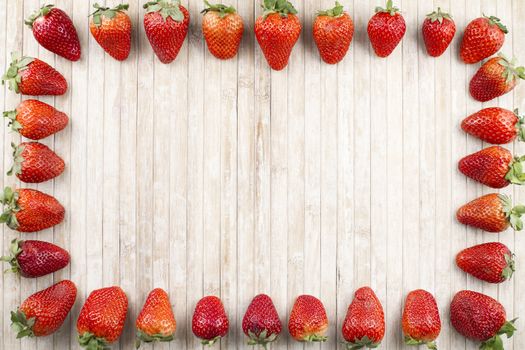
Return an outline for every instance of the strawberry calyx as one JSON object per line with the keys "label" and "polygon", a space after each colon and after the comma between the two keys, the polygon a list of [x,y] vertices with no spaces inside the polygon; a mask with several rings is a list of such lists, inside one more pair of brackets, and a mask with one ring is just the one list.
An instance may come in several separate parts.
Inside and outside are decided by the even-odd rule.
{"label": "strawberry calyx", "polygon": [[126,11],[129,7],[129,4],[120,4],[113,8],[103,7],[96,3],[93,6],[96,10],[88,16],[93,18],[93,22],[98,28],[102,23],[102,17],[105,17],[109,19],[113,19],[117,14],[117,13]]}
{"label": "strawberry calyx", "polygon": [[507,265],[503,270],[502,274],[502,278],[505,280],[510,280],[513,275],[515,271],[515,255],[511,253],[512,254],[505,254],[504,258],[507,264]]}
{"label": "strawberry calyx", "polygon": [[512,203],[511,197],[503,194],[499,194],[498,196],[501,201],[503,206],[503,210],[506,218],[509,222],[513,229],[520,231],[523,229],[523,223],[521,217],[525,212],[525,205],[518,205],[513,208]]}
{"label": "strawberry calyx", "polygon": [[25,313],[18,309],[16,312],[11,311],[11,327],[17,334],[17,339],[28,337],[34,337],[33,327],[36,321],[36,318],[27,318]]}
{"label": "strawberry calyx", "polygon": [[16,119],[17,115],[17,111],[15,110],[10,110],[12,111],[7,111],[3,112],[3,117],[7,119],[8,119],[8,127],[10,127],[13,131],[18,133],[23,127],[22,126]]}
{"label": "strawberry calyx", "polygon": [[236,11],[235,7],[231,6],[227,6],[223,4],[210,4],[209,1],[205,0],[204,2],[206,6],[200,13],[205,14],[209,12],[216,12],[219,14],[220,18],[223,18],[230,14],[234,14],[237,12]]}
{"label": "strawberry calyx", "polygon": [[19,273],[21,269],[17,259],[18,255],[23,252],[22,251],[21,244],[22,246],[23,241],[16,238],[11,241],[10,250],[9,248],[10,255],[0,257],[0,261],[8,262],[11,266],[11,268],[4,271],[7,272]]}
{"label": "strawberry calyx", "polygon": [[170,335],[156,334],[151,335],[139,329],[138,328],[136,336],[135,349],[139,349],[142,343],[164,342],[169,342],[175,339],[173,334]]}
{"label": "strawberry calyx", "polygon": [[33,24],[38,18],[46,16],[51,10],[54,6],[55,5],[49,4],[48,5],[44,5],[39,9],[37,10],[25,20],[25,24],[29,26],[31,29],[33,26]]}
{"label": "strawberry calyx", "polygon": [[344,6],[342,5],[337,1],[335,3],[335,7],[330,9],[324,10],[319,11],[317,14],[319,16],[327,16],[337,18],[343,16],[344,12]]}
{"label": "strawberry calyx", "polygon": [[268,336],[268,331],[269,330],[265,329],[257,335],[255,332],[249,331],[248,332],[249,339],[248,341],[248,345],[252,346],[259,345],[263,347],[265,349],[267,349],[267,344],[273,342],[278,339],[278,334],[273,333],[269,335]]}
{"label": "strawberry calyx", "polygon": [[24,158],[22,157],[22,153],[25,147],[21,145],[18,146],[13,143],[11,143],[11,145],[13,149],[13,164],[11,168],[7,173],[8,176],[12,176],[13,174],[17,175],[21,174],[22,170],[22,163],[24,162]]}
{"label": "strawberry calyx", "polygon": [[382,343],[380,342],[375,342],[367,336],[364,336],[363,338],[356,340],[352,342],[344,342],[344,346],[346,350],[358,350],[366,348],[377,348]]}
{"label": "strawberry calyx", "polygon": [[428,349],[433,350],[437,350],[437,346],[435,342],[436,341],[431,341],[419,340],[414,338],[409,335],[405,335],[404,340],[405,344],[408,345],[415,345],[417,346],[422,345],[426,345]]}
{"label": "strawberry calyx", "polygon": [[452,20],[452,16],[450,14],[443,12],[442,11],[440,7],[438,7],[437,11],[435,11],[427,15],[427,18],[433,23],[437,21],[439,21],[439,23],[443,23],[444,19]]}
{"label": "strawberry calyx", "polygon": [[501,335],[506,335],[507,338],[511,338],[517,329],[514,324],[517,319],[513,319],[515,320],[508,321],[503,325],[496,335],[482,343],[479,349],[482,350],[504,350],[503,343]]}
{"label": "strawberry calyx", "polygon": [[507,27],[501,22],[501,19],[495,16],[486,16],[484,13],[483,15],[484,17],[489,20],[489,24],[493,26],[493,25],[497,25],[503,32],[503,33],[507,34],[509,32]]}
{"label": "strawberry calyx", "polygon": [[217,336],[217,337],[210,339],[201,339],[201,344],[205,346],[213,346],[217,341],[221,339],[221,336]]}
{"label": "strawberry calyx", "polygon": [[525,114],[524,116],[520,116],[519,114],[519,110],[515,108],[514,113],[518,119],[518,121],[516,125],[516,128],[519,141],[525,141]]}
{"label": "strawberry calyx", "polygon": [[18,229],[19,225],[18,221],[15,214],[21,210],[18,204],[19,192],[13,191],[11,187],[5,187],[4,191],[0,193],[0,201],[4,206],[4,210],[0,216],[0,223],[6,223],[8,227],[14,230]]}
{"label": "strawberry calyx", "polygon": [[525,79],[525,67],[521,66],[516,68],[517,63],[517,59],[515,57],[510,61],[506,56],[499,52],[498,56],[502,59],[498,63],[505,68],[502,75],[505,79],[507,84],[514,82],[517,79]]}
{"label": "strawberry calyx", "polygon": [[270,15],[275,13],[280,15],[282,17],[286,17],[290,14],[294,15],[297,14],[297,10],[294,7],[290,1],[284,0],[264,0],[262,5],[263,11],[263,18],[266,19]]}
{"label": "strawberry calyx", "polygon": [[168,18],[168,17],[177,22],[182,22],[184,19],[184,15],[180,9],[180,0],[157,0],[151,1],[143,5],[143,8],[146,9],[146,13],[150,13],[157,12],[161,15],[165,22]]}
{"label": "strawberry calyx", "polygon": [[522,157],[514,157],[513,161],[509,164],[509,170],[506,175],[505,178],[508,182],[514,184],[521,185],[525,184],[525,174],[523,171],[523,166],[522,162],[524,162],[525,160],[525,156],[520,156]]}
{"label": "strawberry calyx", "polygon": [[393,6],[393,0],[387,0],[386,7],[386,8],[381,7],[379,6],[375,8],[375,12],[378,13],[388,13],[392,16],[394,16],[401,11],[400,10],[398,7]]}
{"label": "strawberry calyx", "polygon": [[325,342],[329,339],[327,338],[329,337],[317,334],[309,334],[311,335],[307,335],[302,338],[302,341],[305,342],[311,343],[312,342]]}
{"label": "strawberry calyx", "polygon": [[79,345],[87,350],[106,350],[111,349],[108,347],[108,343],[106,339],[99,337],[97,337],[93,334],[89,332],[86,332],[81,335],[78,336],[78,339]]}
{"label": "strawberry calyx", "polygon": [[8,83],[9,89],[19,94],[19,85],[21,82],[21,77],[19,73],[24,70],[28,68],[29,66],[35,59],[30,57],[22,56],[18,53],[12,53],[12,61],[6,73],[2,77],[2,84]]}

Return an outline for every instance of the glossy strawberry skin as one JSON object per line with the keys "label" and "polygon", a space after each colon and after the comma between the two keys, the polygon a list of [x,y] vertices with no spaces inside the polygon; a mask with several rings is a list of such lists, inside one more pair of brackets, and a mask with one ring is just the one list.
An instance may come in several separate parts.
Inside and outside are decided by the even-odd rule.
{"label": "glossy strawberry skin", "polygon": [[443,18],[441,22],[438,20],[433,20],[427,17],[423,24],[422,33],[427,52],[431,57],[439,57],[445,52],[450,45],[456,33],[456,26],[454,20],[447,18]]}
{"label": "glossy strawberry skin", "polygon": [[62,95],[66,93],[68,86],[64,77],[56,70],[46,63],[38,59],[34,59],[33,62],[28,65],[28,68],[20,72],[21,81],[18,85],[20,93],[24,95],[40,96],[41,95]]}
{"label": "glossy strawberry skin", "polygon": [[511,277],[514,270],[514,264],[512,260],[513,254],[503,243],[496,242],[477,245],[466,249],[457,254],[456,261],[457,266],[466,272],[481,280],[491,283],[502,283]]}
{"label": "glossy strawberry skin", "polygon": [[513,158],[512,154],[507,150],[499,146],[492,146],[470,155],[460,160],[459,165],[459,170],[465,175],[483,184],[496,189],[505,187],[511,184],[505,178]]}
{"label": "glossy strawberry skin", "polygon": [[[367,345],[372,346],[379,345],[383,339],[385,332],[385,318],[383,308],[381,303],[372,289],[368,287],[362,287],[355,292],[354,298],[348,309],[342,328],[342,333],[343,337],[347,343],[347,348],[351,348],[356,345]],[[366,339],[369,340],[368,344]]]}
{"label": "glossy strawberry skin", "polygon": [[17,158],[15,159],[14,172],[21,181],[28,183],[41,183],[52,179],[63,173],[65,166],[64,161],[46,145],[36,142],[27,142],[19,144],[18,148],[22,150],[20,154],[21,159],[21,168],[19,173],[16,169]]}
{"label": "glossy strawberry skin", "polygon": [[[88,339],[88,332],[91,336],[91,339],[96,338],[108,344],[112,343],[118,340],[123,330],[127,312],[128,304],[128,300],[126,295],[122,289],[118,287],[109,287],[96,290],[91,292],[80,312],[77,322],[77,330],[80,338]],[[85,346],[81,340],[81,345]]]}
{"label": "glossy strawberry skin", "polygon": [[505,67],[501,64],[502,59],[498,57],[493,57],[481,66],[471,80],[469,88],[471,96],[476,100],[482,102],[486,102],[492,100],[509,92],[514,89],[518,82],[518,80],[514,79],[507,81],[504,75],[505,71]]}
{"label": "glossy strawberry skin", "polygon": [[235,13],[228,14],[223,17],[216,11],[210,11],[204,14],[202,24],[203,34],[210,52],[214,56],[219,59],[225,60],[230,59],[236,56],[242,39],[244,28],[243,20],[239,14]]}
{"label": "glossy strawberry skin", "polygon": [[18,132],[23,136],[32,140],[40,140],[56,133],[62,130],[67,126],[69,119],[66,114],[43,102],[34,99],[30,99],[21,102],[18,106],[15,111],[9,112],[5,112],[4,116],[8,118],[14,117],[14,119],[10,121],[10,125],[13,130]]}
{"label": "glossy strawberry skin", "polygon": [[505,40],[505,32],[495,24],[491,24],[490,18],[482,17],[483,18],[478,18],[469,23],[465,31],[461,45],[460,52],[460,56],[463,61],[468,64],[473,64],[491,56],[499,51],[503,45]]}
{"label": "glossy strawberry skin", "polygon": [[324,62],[331,64],[336,64],[343,60],[349,49],[353,38],[354,30],[353,22],[350,16],[346,12],[338,17],[334,17],[326,15],[318,15],[314,23],[313,32],[313,36],[319,51],[320,55]]}
{"label": "glossy strawberry skin", "polygon": [[503,203],[498,194],[487,194],[468,203],[458,209],[456,216],[460,223],[480,229],[487,232],[499,233],[505,231],[510,225],[505,213]]}
{"label": "glossy strawberry skin", "polygon": [[[94,23],[99,20],[93,16],[90,20],[90,31],[97,42],[109,55],[119,61],[123,61],[127,59],[131,50],[131,44],[132,22],[128,15],[122,10],[114,11],[114,17],[110,18],[104,15],[99,15],[100,23]],[[121,5],[122,7],[127,9],[127,5]]]}
{"label": "glossy strawberry skin", "polygon": [[492,107],[490,108],[486,108],[468,117],[462,122],[461,127],[464,131],[486,142],[493,144],[506,144],[514,141],[518,135],[519,132],[518,127],[520,120],[516,114],[516,113],[506,109],[497,107]]}
{"label": "glossy strawberry skin", "polygon": [[[43,336],[47,336],[55,332],[60,328],[75,302],[77,291],[75,284],[68,280],[64,280],[30,296],[23,302],[18,311],[22,312],[27,320],[34,319],[35,323],[31,328],[31,332],[25,335],[38,337]],[[16,328],[20,333],[21,329],[14,326],[15,330]]]}
{"label": "glossy strawberry skin", "polygon": [[271,298],[263,293],[255,297],[250,304],[243,318],[242,324],[242,328],[245,335],[250,338],[249,345],[255,345],[259,344],[264,346],[268,343],[274,341],[280,334],[282,330],[282,325],[279,316]]}
{"label": "glossy strawberry skin", "polygon": [[368,34],[373,48],[377,56],[382,57],[386,57],[390,55],[398,45],[400,43],[406,32],[406,24],[402,15],[396,12],[393,16],[389,13],[385,12],[377,12],[370,20],[368,24]]}
{"label": "glossy strawberry skin", "polygon": [[326,341],[325,334],[328,328],[328,321],[325,308],[320,300],[310,295],[302,295],[297,298],[291,311],[288,326],[289,333],[296,341],[305,341],[309,342],[314,341]]}
{"label": "glossy strawberry skin", "polygon": [[293,49],[299,38],[302,28],[301,22],[297,16],[293,14],[289,14],[284,17],[278,13],[272,13],[265,18],[260,16],[255,23],[255,35],[263,53],[268,63],[273,70],[281,71],[288,65],[289,59]]}
{"label": "glossy strawberry skin", "polygon": [[147,298],[145,303],[136,321],[136,326],[138,333],[137,337],[141,341],[147,342],[160,341],[169,341],[173,340],[177,325],[168,294],[162,289],[158,288],[151,291]]}
{"label": "glossy strawberry skin", "polygon": [[426,291],[422,290],[416,290],[409,293],[406,298],[404,310],[402,318],[402,324],[403,332],[406,344],[412,344],[416,343],[427,344],[431,348],[432,344],[438,337],[441,330],[441,321],[438,308],[437,303],[433,295]]}
{"label": "glossy strawberry skin", "polygon": [[229,330],[229,321],[222,302],[218,297],[212,296],[203,297],[197,304],[192,319],[192,330],[194,335],[202,340],[204,344],[211,345],[220,338],[226,336]]}

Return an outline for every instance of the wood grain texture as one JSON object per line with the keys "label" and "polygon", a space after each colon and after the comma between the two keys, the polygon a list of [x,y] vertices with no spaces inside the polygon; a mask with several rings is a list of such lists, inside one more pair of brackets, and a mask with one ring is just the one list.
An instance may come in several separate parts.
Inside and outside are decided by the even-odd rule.
{"label": "wood grain texture", "polygon": [[[458,60],[460,34],[468,22],[483,13],[497,15],[511,28],[503,51],[525,63],[525,2],[518,0],[399,0],[409,30],[403,42],[388,59],[375,58],[366,33],[366,24],[379,0],[341,0],[355,21],[356,34],[349,55],[337,66],[322,64],[310,32],[315,10],[332,6],[332,0],[296,1],[304,29],[286,70],[271,72],[256,42],[252,28],[261,11],[258,0],[231,0],[245,20],[246,29],[239,56],[223,63],[208,52],[201,33],[201,0],[182,1],[191,11],[190,33],[175,63],[161,65],[151,50],[142,25],[142,1],[131,0],[129,13],[134,25],[132,54],[122,64],[105,55],[89,33],[87,17],[95,1],[56,0],[56,5],[69,12],[78,30],[83,50],[82,59],[76,64],[55,56],[38,45],[22,20],[42,3],[37,0],[7,0],[0,2],[0,67],[8,66],[10,52],[17,51],[44,59],[64,74],[71,86],[66,96],[41,98],[70,115],[71,123],[65,131],[43,141],[63,157],[67,164],[66,172],[54,181],[30,187],[55,195],[67,208],[65,224],[22,238],[50,240],[70,250],[72,265],[54,275],[28,281],[6,273],[0,279],[0,350],[77,350],[75,322],[83,302],[91,290],[115,284],[123,287],[131,301],[125,332],[113,349],[132,349],[135,319],[152,287],[168,289],[179,325],[174,343],[154,345],[153,349],[202,349],[191,333],[191,317],[197,300],[210,293],[222,297],[231,319],[231,332],[216,349],[247,349],[240,326],[245,309],[256,293],[270,293],[285,325],[295,297],[304,293],[316,295],[324,301],[331,323],[328,343],[308,346],[292,341],[286,333],[271,349],[338,349],[341,325],[355,289],[366,284],[375,289],[385,308],[388,328],[381,349],[403,350],[400,320],[404,297],[411,289],[424,288],[436,295],[444,323],[438,343],[440,349],[475,350],[478,346],[459,337],[448,323],[448,305],[455,292],[468,287],[500,299],[510,316],[525,316],[522,291],[525,287],[525,236],[511,231],[494,236],[456,224],[453,213],[460,205],[490,190],[464,178],[456,169],[458,159],[487,145],[460,131],[460,120],[483,107],[525,108],[525,83],[512,93],[486,104],[477,103],[468,96],[468,81],[479,65],[466,66]],[[10,329],[9,313],[29,295],[67,277],[79,286],[79,298],[63,328],[49,338],[16,340]],[[499,286],[485,284],[465,275],[454,266],[455,253],[469,245],[499,239],[517,253],[518,271],[511,281]],[[439,59],[429,58],[423,48],[420,27],[425,15],[438,6],[451,11],[459,28],[452,47]],[[0,170],[3,175],[11,164],[11,142],[21,140],[5,128],[0,135],[3,148]],[[525,326],[518,320],[518,333],[505,343],[507,349],[525,349]],[[4,88],[0,100],[3,110],[13,109],[22,98]],[[16,233],[2,227],[1,252],[5,252]],[[515,185],[501,191],[525,202],[525,191]],[[21,185],[12,178],[1,176],[2,185]],[[525,153],[525,145],[508,145],[517,154]]]}

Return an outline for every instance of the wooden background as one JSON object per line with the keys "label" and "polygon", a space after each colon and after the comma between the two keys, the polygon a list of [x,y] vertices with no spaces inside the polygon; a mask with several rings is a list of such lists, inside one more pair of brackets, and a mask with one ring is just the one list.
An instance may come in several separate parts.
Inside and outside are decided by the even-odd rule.
{"label": "wooden background", "polygon": [[[379,0],[341,0],[355,19],[356,34],[350,53],[340,66],[321,64],[311,36],[312,14],[320,8],[333,6],[332,0],[294,1],[305,27],[286,71],[271,72],[254,40],[253,23],[261,11],[257,0],[233,0],[247,26],[239,58],[223,63],[208,54],[200,31],[202,0],[184,1],[192,14],[190,34],[176,62],[163,66],[153,54],[142,28],[142,1],[131,0],[130,12],[134,25],[132,55],[121,64],[108,57],[89,35],[87,17],[94,1],[56,0],[56,4],[71,15],[79,32],[83,53],[81,61],[72,63],[54,55],[39,46],[22,20],[42,3],[37,0],[1,0],[0,5],[0,67],[6,67],[13,49],[44,59],[64,74],[71,86],[66,96],[41,99],[70,114],[72,121],[66,131],[44,141],[66,160],[67,168],[62,177],[35,187],[56,196],[67,208],[66,222],[56,228],[22,237],[52,241],[71,250],[72,265],[54,275],[36,279],[20,279],[8,273],[0,279],[0,348],[8,350],[78,349],[74,324],[86,295],[93,289],[118,284],[127,292],[130,301],[129,316],[119,349],[132,349],[134,321],[148,292],[156,286],[169,289],[178,322],[177,340],[170,345],[155,345],[155,349],[201,349],[189,326],[196,301],[205,294],[221,295],[231,319],[231,334],[221,342],[220,349],[247,349],[239,324],[251,298],[262,291],[272,296],[284,323],[296,295],[310,293],[322,298],[330,317],[329,343],[307,346],[292,341],[286,333],[272,349],[337,349],[341,324],[356,287],[372,285],[385,307],[388,329],[381,349],[404,349],[399,322],[405,293],[422,287],[436,294],[444,323],[438,343],[440,350],[477,349],[477,345],[457,336],[448,323],[448,305],[455,291],[468,288],[484,292],[502,301],[510,317],[525,316],[525,237],[523,233],[485,234],[456,224],[453,212],[465,202],[490,191],[466,179],[455,170],[458,159],[485,146],[459,130],[460,120],[484,106],[468,97],[468,81],[479,65],[466,66],[458,60],[458,46],[465,23],[483,13],[500,16],[510,29],[503,51],[525,62],[525,2],[520,0],[398,0],[409,28],[404,41],[388,60],[374,57],[366,33],[366,24]],[[73,279],[80,291],[72,316],[55,336],[17,341],[9,327],[9,311],[34,292],[65,278]],[[456,269],[453,256],[465,247],[492,240],[502,241],[518,253],[518,271],[511,281],[500,286],[481,283]],[[425,15],[439,5],[453,13],[459,30],[451,49],[438,60],[426,56],[419,29]],[[525,83],[513,92],[485,106],[524,107]],[[11,142],[20,139],[5,128],[0,135],[3,146],[2,175],[11,166]],[[525,320],[517,323],[520,330],[506,345],[506,349],[525,350]],[[13,109],[21,98],[4,88],[0,101],[3,109]],[[3,228],[0,248],[3,253],[17,233]],[[525,192],[510,186],[503,191],[525,202]],[[14,179],[3,175],[0,185],[16,185]],[[517,153],[525,153],[525,145],[509,145]]]}

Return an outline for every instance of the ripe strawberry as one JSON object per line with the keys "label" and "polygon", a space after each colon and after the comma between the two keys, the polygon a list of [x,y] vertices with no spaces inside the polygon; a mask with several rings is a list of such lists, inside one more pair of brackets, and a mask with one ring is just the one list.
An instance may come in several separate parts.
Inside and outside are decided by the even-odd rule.
{"label": "ripe strawberry", "polygon": [[390,55],[401,41],[406,32],[406,23],[398,8],[393,6],[393,0],[388,0],[387,3],[386,8],[377,7],[375,10],[376,14],[371,18],[368,24],[368,34],[373,48],[378,57],[386,57]]}
{"label": "ripe strawberry", "polygon": [[32,295],[25,300],[16,312],[11,312],[12,329],[17,333],[17,338],[47,336],[55,332],[60,328],[75,302],[77,291],[75,284],[68,280],[64,280]]}
{"label": "ripe strawberry", "polygon": [[39,191],[31,189],[20,189],[13,191],[10,187],[6,187],[0,195],[0,201],[4,206],[4,210],[0,218],[0,223],[6,223],[9,228],[22,232],[33,232],[40,231],[55,226],[63,221],[65,213],[64,207],[53,197]]}
{"label": "ripe strawberry", "polygon": [[457,254],[456,261],[457,266],[467,273],[481,280],[491,283],[501,283],[511,278],[515,270],[514,254],[504,244],[497,242],[477,245],[466,249]]}
{"label": "ripe strawberry", "polygon": [[56,70],[46,63],[38,59],[24,56],[20,56],[16,53],[12,53],[12,61],[9,68],[2,78],[2,84],[8,83],[9,89],[17,93],[36,96],[41,95],[63,95],[67,90],[67,83],[64,77]]}
{"label": "ripe strawberry", "polygon": [[517,231],[522,230],[523,224],[521,217],[525,212],[525,206],[519,205],[513,208],[511,199],[508,195],[494,193],[485,195],[470,202],[461,207],[457,212],[457,218],[460,223],[471,226],[489,232],[499,233],[504,231],[510,226]]}
{"label": "ripe strawberry", "polygon": [[221,338],[227,335],[229,328],[229,321],[222,302],[218,297],[212,296],[206,296],[197,303],[193,316],[192,323],[192,330],[195,336],[201,339],[203,345],[207,345],[211,346]]}
{"label": "ripe strawberry", "polygon": [[468,64],[471,64],[479,62],[491,56],[499,51],[503,45],[505,40],[505,36],[508,32],[507,28],[502,24],[499,18],[492,16],[483,16],[485,17],[478,18],[469,23],[465,31],[462,41],[460,51],[460,56],[463,61]]}
{"label": "ripe strawberry", "polygon": [[438,10],[428,14],[423,24],[422,31],[423,37],[428,54],[433,57],[439,57],[447,50],[455,35],[456,31],[456,27],[455,23],[450,15],[441,11],[439,7]]}
{"label": "ripe strawberry", "polygon": [[138,349],[142,342],[149,343],[160,341],[161,342],[168,342],[173,340],[177,325],[170,302],[168,294],[162,289],[158,288],[151,291],[147,298],[142,310],[139,315],[136,321],[137,334],[136,338],[136,348]]}
{"label": "ripe strawberry", "polygon": [[11,241],[10,256],[6,256],[0,257],[0,261],[10,262],[11,267],[10,272],[19,273],[22,277],[32,278],[44,276],[55,272],[66,267],[70,261],[70,256],[67,251],[51,243],[42,241],[30,240],[25,241],[17,239]]}
{"label": "ripe strawberry", "polygon": [[220,4],[211,5],[208,1],[204,0],[207,7],[201,12],[204,14],[202,26],[203,34],[210,52],[217,58],[224,60],[232,58],[236,56],[242,39],[244,28],[243,18],[237,13],[235,8],[231,6],[227,6]]}
{"label": "ripe strawberry", "polygon": [[120,4],[113,8],[102,7],[96,2],[93,7],[97,10],[91,14],[90,27],[90,32],[102,48],[111,56],[117,60],[122,61],[126,60],[130,54],[131,46],[131,36],[132,24],[130,18],[125,12],[130,6],[127,4]]}
{"label": "ripe strawberry", "polygon": [[381,303],[372,289],[368,287],[362,287],[355,292],[354,298],[348,309],[342,328],[342,333],[346,342],[345,347],[349,350],[355,350],[365,348],[375,348],[379,346],[385,334],[385,320],[383,308]]}
{"label": "ripe strawberry", "polygon": [[281,333],[282,327],[280,319],[272,300],[269,296],[262,294],[255,296],[250,304],[244,316],[242,323],[242,328],[245,335],[249,337],[248,345],[260,345],[267,349],[267,344],[275,341]]}
{"label": "ripe strawberry", "polygon": [[320,55],[324,62],[331,64],[336,64],[343,60],[349,50],[353,37],[354,31],[354,27],[352,19],[344,9],[343,5],[336,1],[336,5],[334,8],[318,12],[313,27],[313,36],[319,51]]}
{"label": "ripe strawberry", "polygon": [[118,340],[123,330],[127,312],[128,304],[128,300],[126,295],[120,287],[109,287],[92,291],[81,310],[77,323],[78,340],[80,345],[90,350],[107,349],[108,345]]}
{"label": "ripe strawberry", "polygon": [[68,15],[60,9],[54,7],[54,5],[45,5],[33,13],[25,22],[32,30],[34,36],[38,43],[48,50],[71,61],[78,61],[81,56],[81,48],[77,33],[72,21]]}
{"label": "ripe strawberry", "polygon": [[146,13],[144,19],[144,25],[146,34],[155,53],[161,62],[167,64],[175,60],[182,46],[187,35],[190,21],[190,15],[186,8],[180,4],[180,0],[156,0],[148,2],[144,6]]}
{"label": "ripe strawberry", "polygon": [[408,293],[405,303],[402,319],[402,325],[405,344],[410,345],[426,345],[428,349],[438,350],[435,341],[439,335],[441,330],[441,321],[437,304],[433,295],[424,290],[416,290]]}
{"label": "ripe strawberry", "polygon": [[494,144],[504,144],[513,142],[518,136],[520,141],[525,141],[525,120],[523,116],[520,117],[517,109],[513,112],[509,110],[497,107],[486,108],[464,119],[461,126],[464,131],[486,142]]}
{"label": "ripe strawberry", "polygon": [[12,143],[14,164],[7,174],[10,176],[14,174],[22,181],[28,183],[41,183],[52,179],[60,175],[64,170],[65,164],[63,160],[46,145],[36,142],[25,142],[17,146]]}
{"label": "ripe strawberry", "polygon": [[310,342],[323,342],[327,340],[325,334],[328,328],[328,321],[325,309],[321,301],[313,296],[307,295],[301,295],[296,300],[291,312],[288,327],[290,335],[297,341]]}
{"label": "ripe strawberry", "polygon": [[494,188],[502,188],[507,186],[511,183],[521,185],[525,183],[525,175],[522,171],[522,166],[521,162],[525,161],[525,157],[517,157],[513,158],[512,154],[507,150],[499,146],[492,146],[467,156],[459,161],[459,170],[465,175],[487,186]]}
{"label": "ripe strawberry", "polygon": [[255,21],[255,33],[257,40],[270,67],[277,71],[283,70],[287,66],[292,50],[299,38],[302,28],[300,20],[296,15],[297,11],[289,1],[283,0],[264,0],[262,6],[265,13]]}
{"label": "ripe strawberry", "polygon": [[66,114],[43,102],[33,99],[29,99],[21,102],[15,110],[3,112],[3,116],[9,120],[9,125],[13,131],[20,133],[24,137],[34,140],[39,140],[54,134],[62,130],[67,126],[69,119]]}
{"label": "ripe strawberry", "polygon": [[450,317],[453,327],[462,335],[472,340],[482,342],[479,350],[503,350],[503,343],[500,336],[504,334],[510,339],[516,329],[514,325],[515,320],[506,322],[506,313],[504,307],[496,300],[486,295],[472,291],[465,290],[457,293],[453,299],[450,306]]}

